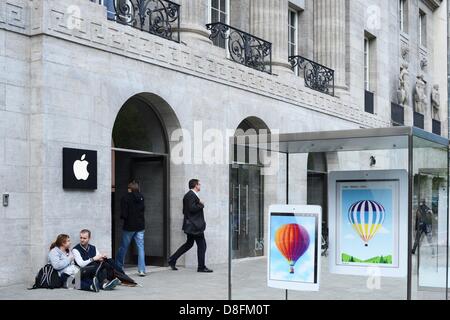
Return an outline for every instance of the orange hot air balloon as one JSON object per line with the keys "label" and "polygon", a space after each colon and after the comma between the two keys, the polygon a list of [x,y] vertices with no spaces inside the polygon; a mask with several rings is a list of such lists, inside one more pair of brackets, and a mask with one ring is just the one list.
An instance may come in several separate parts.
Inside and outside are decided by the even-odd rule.
{"label": "orange hot air balloon", "polygon": [[275,236],[275,243],[277,247],[281,254],[285,257],[289,264],[290,268],[290,273],[294,275],[294,267],[297,262],[305,253],[308,249],[310,244],[310,238],[308,233],[306,229],[302,226],[298,224],[288,224],[281,227],[276,231]]}

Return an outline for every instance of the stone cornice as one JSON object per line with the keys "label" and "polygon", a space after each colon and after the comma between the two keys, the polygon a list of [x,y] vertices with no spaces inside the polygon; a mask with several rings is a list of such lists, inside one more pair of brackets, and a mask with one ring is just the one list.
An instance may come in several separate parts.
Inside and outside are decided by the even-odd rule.
{"label": "stone cornice", "polygon": [[[255,93],[315,111],[353,122],[363,127],[385,127],[390,126],[389,122],[375,115],[367,114],[357,105],[343,103],[341,99],[317,92],[305,87],[302,80],[296,76],[282,77],[267,74],[253,70],[201,49],[191,48],[185,45],[166,40],[138,30],[107,20],[105,8],[85,0],[8,0],[0,2],[0,29],[6,29],[32,36],[44,35],[62,39],[101,50],[113,53],[162,67]],[[68,7],[75,3],[81,7],[81,17],[76,20],[77,28],[68,28],[69,19],[73,18],[68,12]]]}
{"label": "stone cornice", "polygon": [[422,0],[423,4],[424,3],[433,11],[437,10],[440,6],[442,2],[442,0]]}

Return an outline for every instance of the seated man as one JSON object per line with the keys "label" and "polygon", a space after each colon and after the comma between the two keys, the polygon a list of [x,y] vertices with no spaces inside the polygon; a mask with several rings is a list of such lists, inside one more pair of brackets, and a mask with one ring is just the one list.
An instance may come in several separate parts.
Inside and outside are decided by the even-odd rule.
{"label": "seated man", "polygon": [[107,257],[99,253],[95,246],[89,244],[91,232],[85,229],[80,232],[80,243],[73,248],[72,252],[76,263],[80,268],[80,280],[78,285],[77,283],[77,288],[83,290],[87,290],[94,284],[97,293],[100,289],[105,290],[112,290],[121,282],[114,276],[113,272],[108,272],[107,264],[103,264],[103,261],[106,261]]}

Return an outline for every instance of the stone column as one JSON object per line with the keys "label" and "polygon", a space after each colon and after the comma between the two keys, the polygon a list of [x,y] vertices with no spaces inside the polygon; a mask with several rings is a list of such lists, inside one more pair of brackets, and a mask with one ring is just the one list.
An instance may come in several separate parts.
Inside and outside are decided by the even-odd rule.
{"label": "stone column", "polygon": [[256,36],[272,43],[272,64],[274,73],[292,73],[291,67],[288,60],[288,11],[289,9],[288,0],[251,0],[250,7],[250,33]]}
{"label": "stone column", "polygon": [[210,34],[206,27],[208,16],[208,0],[178,0],[178,2],[181,6],[180,29],[180,34],[181,42],[185,43],[188,45],[196,45],[201,42],[211,43],[209,36]]}
{"label": "stone column", "polygon": [[314,49],[315,55],[314,59],[319,63],[335,70],[335,84],[337,88],[347,89],[346,78],[346,16],[346,0],[314,0]]}

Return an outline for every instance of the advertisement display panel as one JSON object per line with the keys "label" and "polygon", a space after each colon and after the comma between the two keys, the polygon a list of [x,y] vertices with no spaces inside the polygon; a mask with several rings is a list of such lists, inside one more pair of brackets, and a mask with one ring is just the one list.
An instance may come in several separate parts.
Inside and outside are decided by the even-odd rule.
{"label": "advertisement display panel", "polygon": [[270,244],[268,258],[268,286],[274,288],[302,291],[319,291],[320,276],[321,214],[321,208],[316,206],[281,206],[271,206],[269,210],[269,234]]}
{"label": "advertisement display panel", "polygon": [[330,229],[330,269],[332,273],[355,275],[368,275],[370,270],[377,269],[377,274],[383,276],[402,277],[406,276],[407,254],[407,194],[405,189],[407,185],[407,171],[368,171],[366,172],[334,172],[330,174],[330,209],[329,213]]}

